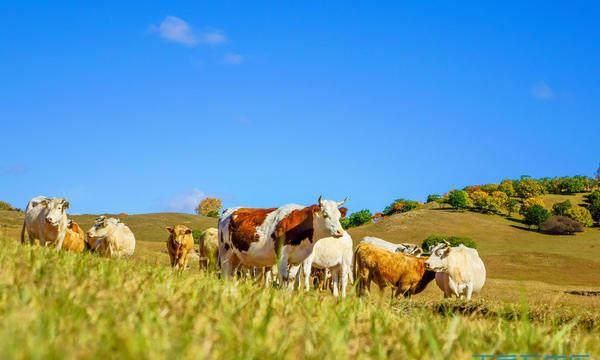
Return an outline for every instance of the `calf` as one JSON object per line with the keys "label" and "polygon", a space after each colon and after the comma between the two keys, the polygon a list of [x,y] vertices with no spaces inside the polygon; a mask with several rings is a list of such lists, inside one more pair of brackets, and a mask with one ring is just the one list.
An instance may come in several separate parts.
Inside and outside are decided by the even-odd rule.
{"label": "calf", "polygon": [[69,206],[69,202],[62,198],[50,198],[43,196],[38,196],[31,199],[26,208],[24,221],[21,233],[21,243],[25,243],[25,230],[27,230],[29,240],[32,245],[37,239],[41,246],[53,246],[59,250],[62,248],[67,227],[68,221],[66,211]]}
{"label": "calf", "polygon": [[169,237],[166,243],[167,249],[170,257],[171,265],[174,269],[176,267],[181,271],[187,268],[188,257],[193,250],[193,239],[192,230],[184,225],[176,225],[173,227],[166,227],[166,229],[169,233]]}
{"label": "calf", "polygon": [[381,291],[390,284],[394,290],[395,288],[394,296],[402,295],[406,297],[419,293],[424,290],[429,283],[436,277],[434,272],[426,269],[425,262],[426,258],[421,258],[401,253],[396,253],[381,249],[371,244],[361,242],[357,247],[354,254],[354,270],[358,285],[357,291],[359,296],[369,292],[371,280],[375,282]]}
{"label": "calf", "polygon": [[452,247],[446,242],[437,245],[432,248],[430,257],[425,262],[428,269],[436,272],[436,282],[438,286],[444,293],[444,297],[448,297],[455,296],[461,298],[471,299],[473,293],[479,293],[484,285],[486,278],[486,270],[483,262],[479,256],[477,250],[460,245],[456,247]]}
{"label": "calf", "polygon": [[79,226],[77,223],[69,219],[66,231],[62,248],[63,249],[68,251],[80,253],[86,248],[85,243],[85,234],[83,230]]}

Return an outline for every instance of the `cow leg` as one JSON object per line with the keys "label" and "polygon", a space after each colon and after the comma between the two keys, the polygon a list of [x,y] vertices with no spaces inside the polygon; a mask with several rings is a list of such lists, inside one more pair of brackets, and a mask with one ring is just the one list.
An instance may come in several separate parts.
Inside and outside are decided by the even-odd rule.
{"label": "cow leg", "polygon": [[290,267],[289,265],[289,270],[287,284],[287,289],[291,291],[294,290],[296,278],[299,273],[300,269],[300,265],[291,265]]}
{"label": "cow leg", "polygon": [[466,287],[466,300],[469,301],[471,300],[473,291],[473,287],[472,284],[468,284]]}
{"label": "cow leg", "polygon": [[231,253],[232,252],[228,252],[222,257],[221,258],[221,265],[223,276],[226,279],[230,278],[233,276],[239,265],[239,261],[236,255]]}
{"label": "cow leg", "polygon": [[335,270],[331,271],[332,277],[332,289],[334,298],[339,296],[339,276],[340,271],[337,269],[333,269]]}
{"label": "cow leg", "polygon": [[348,283],[349,277],[349,273],[351,272],[346,264],[342,263],[341,268],[341,292],[342,298],[346,298],[346,288]]}
{"label": "cow leg", "polygon": [[289,267],[287,255],[285,251],[282,251],[282,253],[281,257],[279,261],[278,270],[278,276],[280,284],[280,286],[282,286],[286,285],[289,279],[289,272],[288,265]]}
{"label": "cow leg", "polygon": [[309,292],[310,288],[310,284],[312,268],[312,262],[309,261],[305,261],[303,265],[304,285],[305,291]]}

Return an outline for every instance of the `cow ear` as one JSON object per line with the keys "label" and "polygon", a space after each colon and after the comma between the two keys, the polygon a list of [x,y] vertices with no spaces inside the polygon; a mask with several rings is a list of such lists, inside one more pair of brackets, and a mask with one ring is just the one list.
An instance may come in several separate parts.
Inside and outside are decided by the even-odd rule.
{"label": "cow ear", "polygon": [[43,200],[39,203],[45,207],[47,207],[49,203],[49,200],[47,199],[45,199]]}
{"label": "cow ear", "polygon": [[173,233],[174,229],[173,227],[167,226],[169,227],[165,227],[165,228],[169,233]]}
{"label": "cow ear", "polygon": [[192,234],[192,230],[190,229],[186,229],[185,234]]}
{"label": "cow ear", "polygon": [[347,210],[349,210],[345,207],[340,207],[339,210],[342,218],[345,218],[347,214]]}
{"label": "cow ear", "polygon": [[70,205],[70,203],[66,200],[64,200],[63,203],[63,207],[64,209],[68,209]]}

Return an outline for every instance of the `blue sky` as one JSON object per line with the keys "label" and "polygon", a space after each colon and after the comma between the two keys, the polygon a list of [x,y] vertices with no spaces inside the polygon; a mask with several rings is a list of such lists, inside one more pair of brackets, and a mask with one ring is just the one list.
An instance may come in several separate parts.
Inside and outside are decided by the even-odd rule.
{"label": "blue sky", "polygon": [[4,152],[0,152],[0,198],[22,208],[34,195],[65,196],[71,200],[73,213],[185,211],[203,195],[222,197],[226,205],[273,206],[292,202],[313,204],[320,193],[330,198],[350,197],[349,208],[379,210],[399,196],[423,201],[427,195],[470,184],[496,182],[506,177],[593,174],[600,160],[600,6],[591,1],[541,2],[498,2],[494,4],[442,2],[353,2],[331,1],[326,4],[289,2],[198,2],[128,3],[107,0],[94,6],[68,2],[24,2],[0,4],[3,19],[0,29],[0,119]]}

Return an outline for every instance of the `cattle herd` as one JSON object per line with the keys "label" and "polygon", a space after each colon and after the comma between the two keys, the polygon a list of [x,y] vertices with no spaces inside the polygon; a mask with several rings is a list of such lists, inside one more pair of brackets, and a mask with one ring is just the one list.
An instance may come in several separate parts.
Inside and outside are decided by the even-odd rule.
{"label": "cattle herd", "polygon": [[[279,287],[290,289],[301,286],[302,276],[306,292],[316,286],[331,290],[333,295],[345,297],[347,285],[357,282],[356,290],[359,296],[368,294],[371,282],[375,282],[381,290],[391,286],[394,296],[410,297],[423,291],[434,278],[445,297],[454,296],[470,300],[473,293],[478,293],[485,283],[486,269],[477,251],[462,245],[452,247],[446,242],[439,243],[429,250],[427,257],[419,246],[412,244],[396,244],[374,237],[364,237],[355,248],[350,234],[343,229],[340,221],[346,214],[345,201],[324,200],[320,197],[315,205],[307,206],[290,204],[275,208],[230,208],[222,212],[217,229],[210,228],[203,232],[196,251],[191,228],[178,224],[167,227],[168,237],[166,244],[172,267],[180,271],[187,269],[189,259],[196,257],[202,270],[218,272],[223,279],[243,276],[252,278],[268,287],[276,282]],[[133,255],[136,243],[135,236],[128,226],[117,219],[100,216],[86,233],[66,215],[70,203],[64,199],[39,196],[29,200],[20,239],[24,244],[26,231],[30,242],[75,252],[90,251],[106,257],[125,257]]]}

